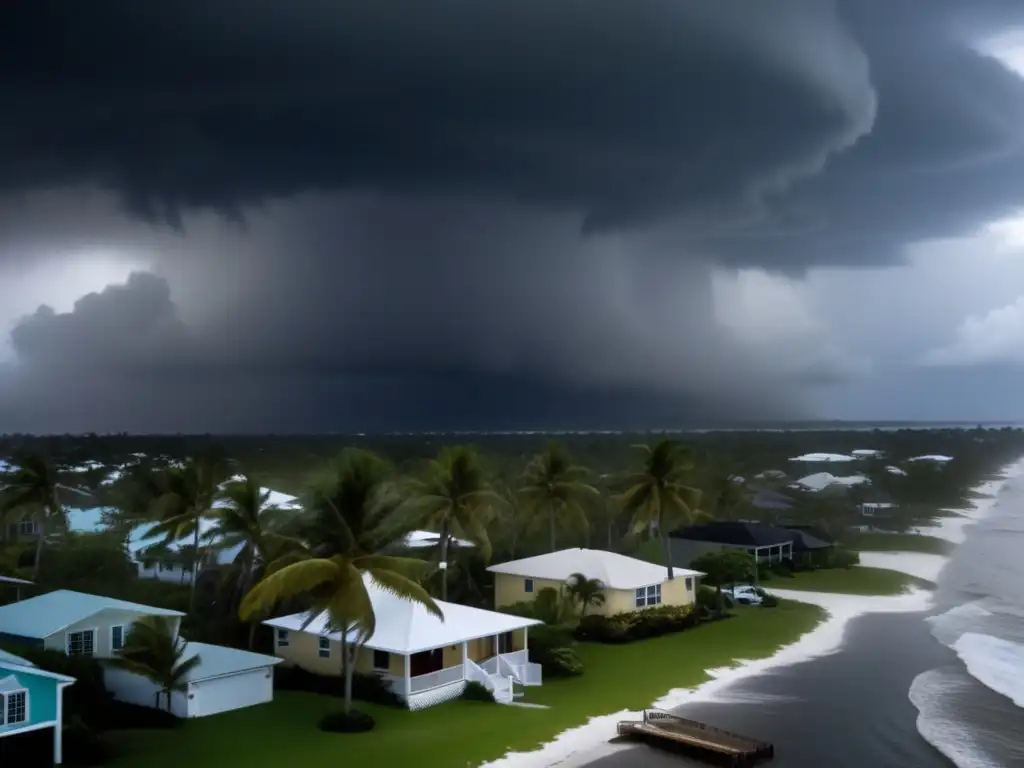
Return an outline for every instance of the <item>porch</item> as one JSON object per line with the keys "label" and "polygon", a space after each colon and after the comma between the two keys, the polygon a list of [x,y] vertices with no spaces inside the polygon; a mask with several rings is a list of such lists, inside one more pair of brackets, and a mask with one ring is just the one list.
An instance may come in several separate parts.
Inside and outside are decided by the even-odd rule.
{"label": "porch", "polygon": [[[516,696],[514,685],[534,686],[543,684],[541,665],[529,661],[526,629],[522,631],[522,648],[518,648],[512,632],[465,641],[458,645],[443,647],[401,656],[401,673],[378,671],[394,693],[404,698],[412,709],[430,705],[460,695],[467,681],[475,681],[485,686],[499,702],[511,702]],[[443,695],[451,691],[451,696]]]}

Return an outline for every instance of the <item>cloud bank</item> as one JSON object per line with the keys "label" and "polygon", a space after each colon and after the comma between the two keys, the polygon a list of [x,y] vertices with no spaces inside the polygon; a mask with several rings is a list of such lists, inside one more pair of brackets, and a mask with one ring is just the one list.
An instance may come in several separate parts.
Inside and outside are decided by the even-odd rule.
{"label": "cloud bank", "polygon": [[484,5],[466,0],[243,4],[232,0],[154,4],[101,0],[62,8],[58,23],[48,2],[15,4],[0,12],[0,99],[7,117],[0,132],[1,273],[12,275],[30,265],[98,249],[124,264],[123,281],[61,312],[42,309],[12,323],[9,370],[0,377],[0,429],[321,429],[468,426],[652,425],[699,416],[810,416],[808,393],[872,373],[871,356],[849,346],[793,286],[807,269],[877,267],[899,263],[908,245],[922,239],[963,235],[1022,206],[1024,82],[983,44],[999,26],[1022,21],[1020,5],[993,0],[894,3],[806,0],[718,3],[504,0]]}

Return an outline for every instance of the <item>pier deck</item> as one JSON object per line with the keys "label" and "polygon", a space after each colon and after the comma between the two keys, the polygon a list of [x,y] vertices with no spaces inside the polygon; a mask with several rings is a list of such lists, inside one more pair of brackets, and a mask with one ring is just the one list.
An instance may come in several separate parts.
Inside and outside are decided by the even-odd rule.
{"label": "pier deck", "polygon": [[709,762],[736,768],[746,768],[774,756],[774,747],[769,743],[747,737],[658,710],[645,710],[642,721],[622,721],[617,724],[617,733],[620,738],[644,741],[653,745],[682,752]]}

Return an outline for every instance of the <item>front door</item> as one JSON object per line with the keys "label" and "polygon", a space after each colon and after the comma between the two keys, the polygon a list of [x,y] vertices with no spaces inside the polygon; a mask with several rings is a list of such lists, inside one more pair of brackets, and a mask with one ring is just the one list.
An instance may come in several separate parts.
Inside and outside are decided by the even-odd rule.
{"label": "front door", "polygon": [[443,649],[434,649],[434,650],[413,654],[410,658],[410,676],[415,677],[443,669]]}

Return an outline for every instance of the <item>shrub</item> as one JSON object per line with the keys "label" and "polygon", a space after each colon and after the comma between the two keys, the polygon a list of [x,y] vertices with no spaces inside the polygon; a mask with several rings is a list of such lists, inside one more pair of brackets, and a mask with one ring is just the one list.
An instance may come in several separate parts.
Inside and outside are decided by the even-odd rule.
{"label": "shrub", "polygon": [[780,601],[777,597],[770,594],[766,594],[766,595],[762,597],[761,607],[768,608],[774,608],[778,606]]}
{"label": "shrub", "polygon": [[99,766],[107,764],[113,761],[118,754],[113,746],[93,730],[79,717],[75,716],[65,725],[62,735],[64,764],[75,766]]}
{"label": "shrub", "polygon": [[526,618],[537,618],[532,600],[519,602],[503,606],[498,609],[500,612]]}
{"label": "shrub", "polygon": [[793,571],[794,567],[792,561],[787,559],[771,564],[771,572],[776,575],[788,578],[793,578]]}
{"label": "shrub", "polygon": [[366,713],[352,709],[349,713],[340,712],[326,714],[319,720],[318,727],[323,731],[337,733],[358,733],[371,731],[376,725],[373,717]]}
{"label": "shrub", "polygon": [[577,639],[605,643],[624,643],[680,631],[695,626],[699,619],[699,614],[692,605],[685,606],[662,606],[608,616],[587,616],[582,619],[576,629],[575,635]]}
{"label": "shrub", "polygon": [[[274,690],[291,690],[340,697],[344,696],[344,682],[341,676],[327,676],[313,673],[299,667],[288,667],[278,666],[274,673]],[[397,694],[390,690],[381,676],[355,672],[352,677],[352,698],[371,703],[404,708],[405,704]]]}
{"label": "shrub", "polygon": [[540,663],[545,677],[568,677],[582,675],[584,670],[582,661],[573,647],[568,646],[551,649],[540,655],[536,663]]}
{"label": "shrub", "polygon": [[461,695],[462,699],[470,701],[477,701],[495,703],[495,699],[491,691],[483,684],[474,680],[467,682],[464,690]]}
{"label": "shrub", "polygon": [[[181,727],[183,720],[165,709],[131,704],[110,698],[101,711],[83,718],[87,724],[98,730],[144,730],[169,729]],[[161,695],[161,706],[165,705],[166,697]]]}
{"label": "shrub", "polygon": [[829,562],[830,567],[837,568],[852,568],[860,563],[860,557],[859,552],[842,547],[836,547],[832,553]]}

